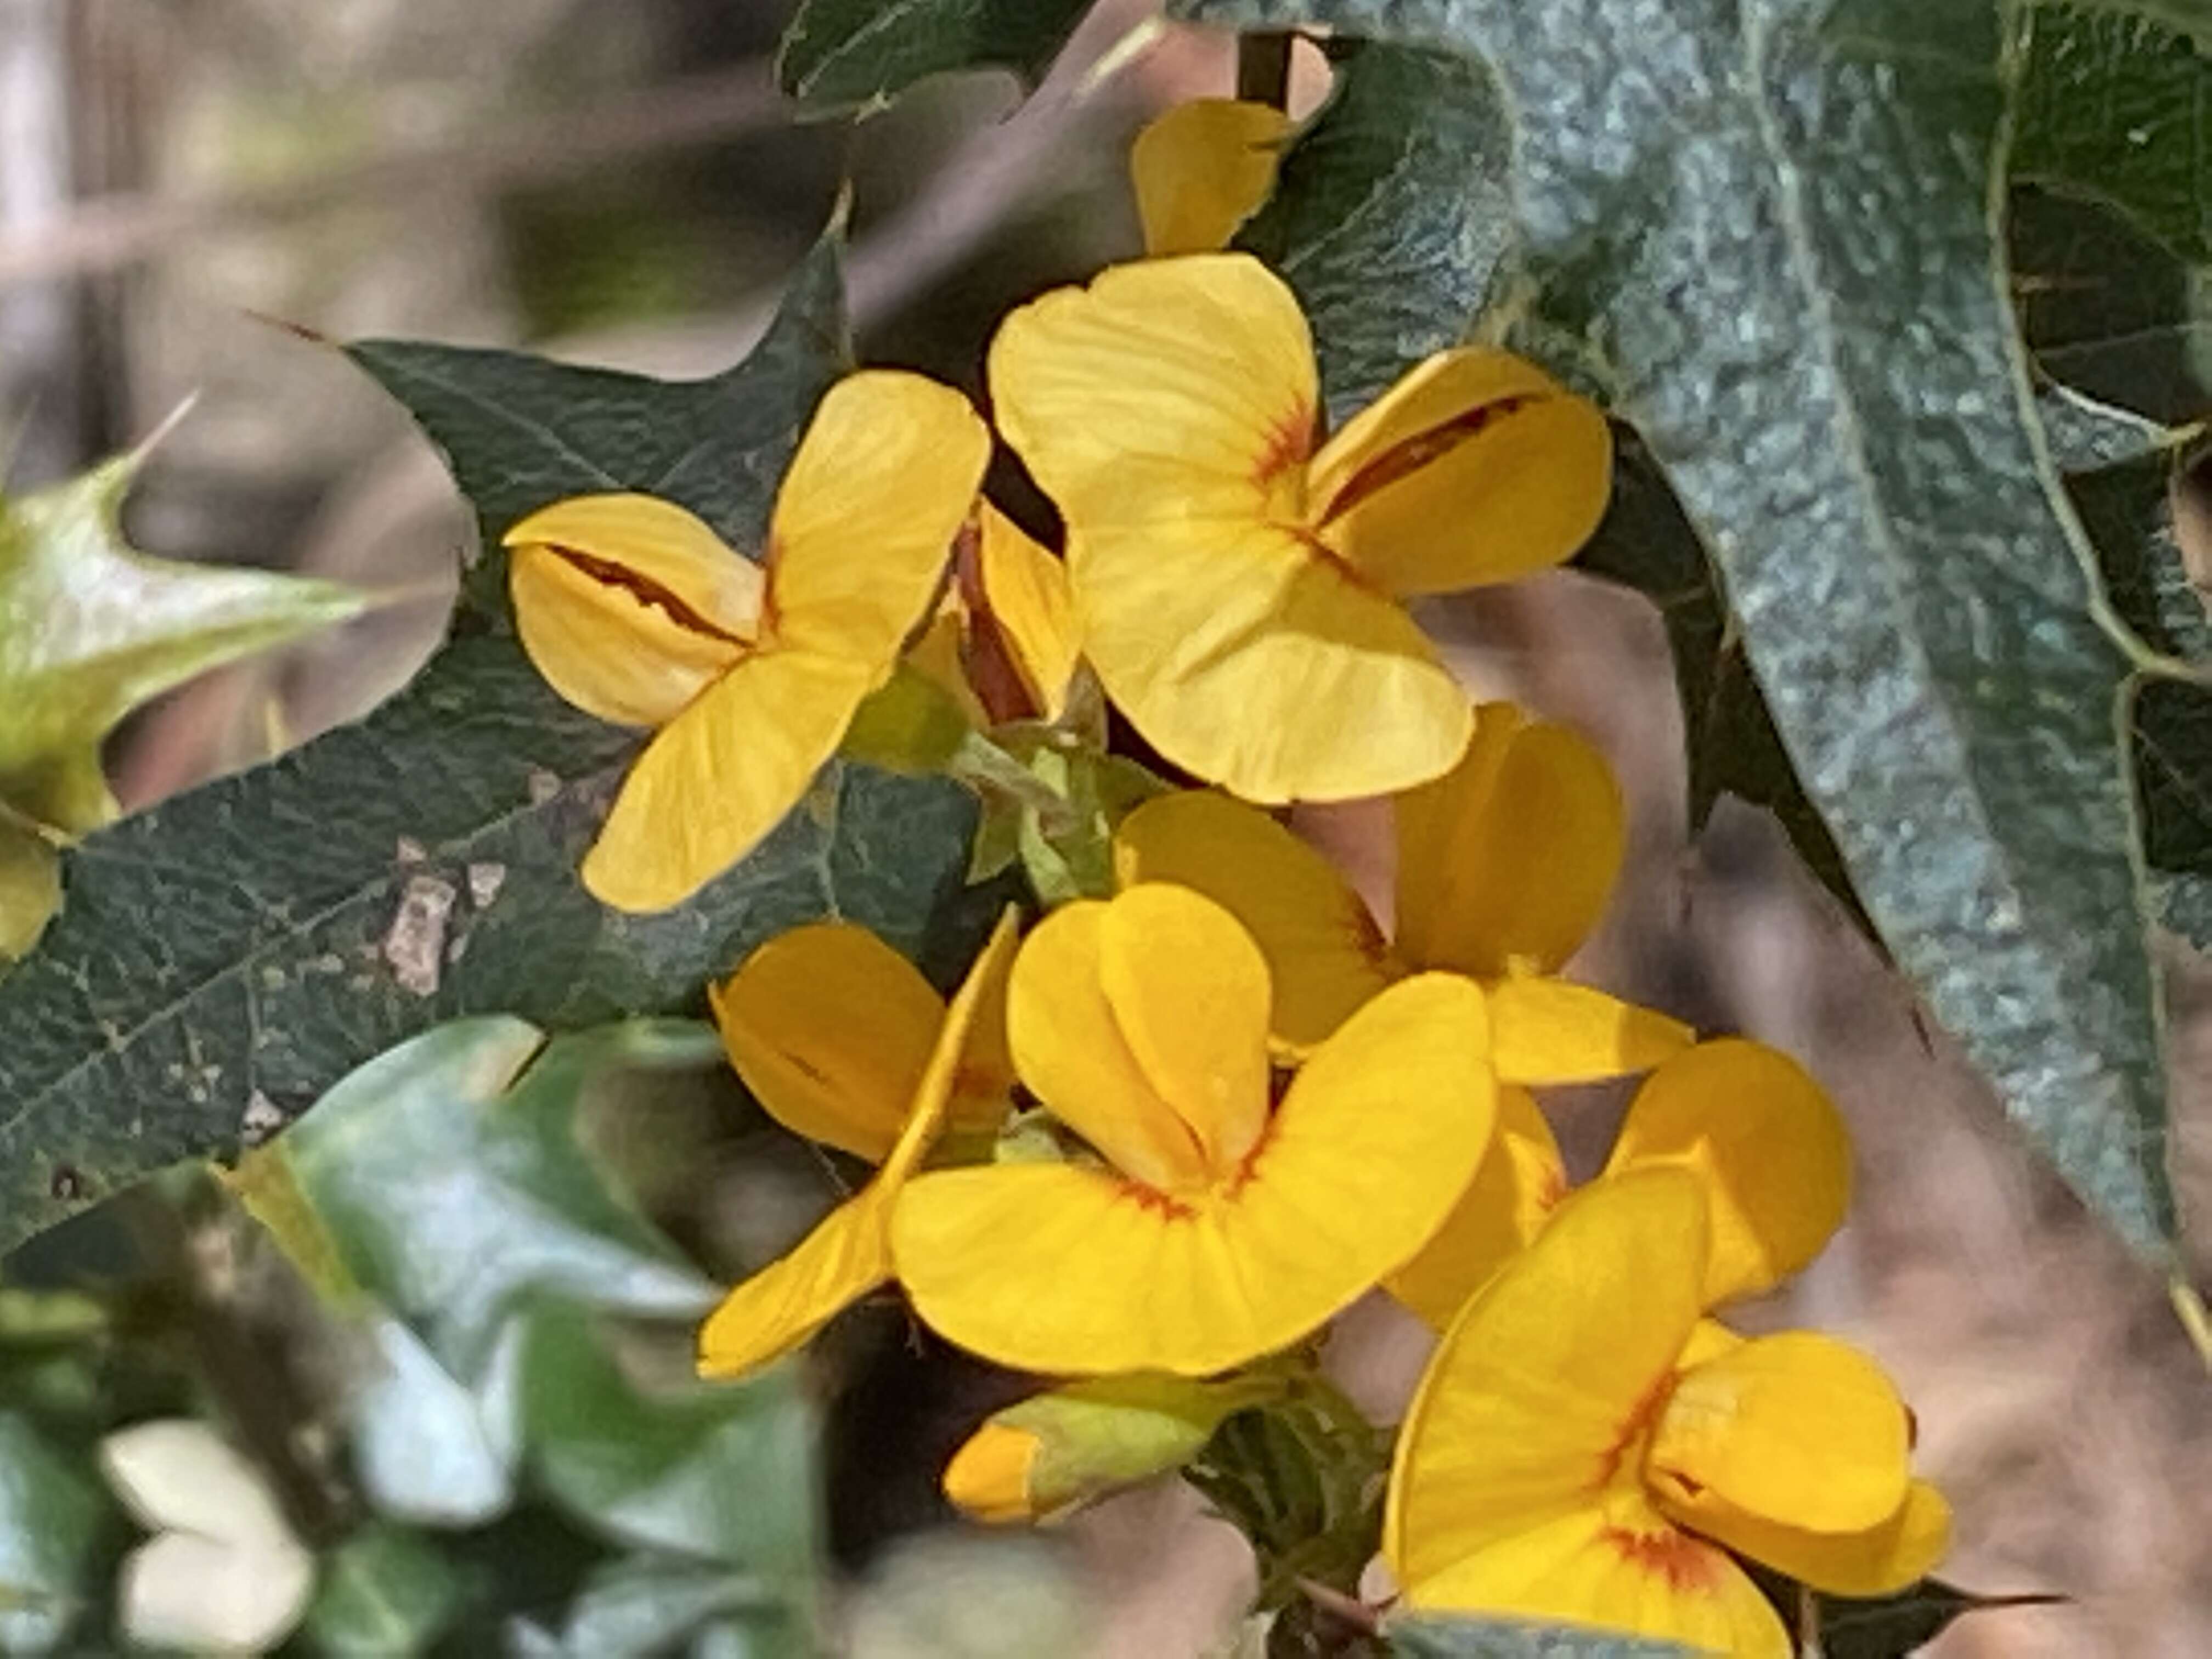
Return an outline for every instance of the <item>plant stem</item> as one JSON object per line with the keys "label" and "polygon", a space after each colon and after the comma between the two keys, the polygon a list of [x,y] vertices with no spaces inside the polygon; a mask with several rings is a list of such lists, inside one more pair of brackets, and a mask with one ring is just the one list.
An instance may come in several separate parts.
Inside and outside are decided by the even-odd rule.
{"label": "plant stem", "polygon": [[1268,104],[1279,110],[1287,110],[1293,34],[1287,31],[1243,34],[1238,40],[1236,94],[1239,100]]}

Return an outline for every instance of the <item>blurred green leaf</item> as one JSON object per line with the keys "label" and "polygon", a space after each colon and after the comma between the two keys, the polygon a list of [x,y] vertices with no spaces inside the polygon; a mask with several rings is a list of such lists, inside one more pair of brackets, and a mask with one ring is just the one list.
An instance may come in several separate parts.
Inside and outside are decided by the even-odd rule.
{"label": "blurred green leaf", "polygon": [[804,0],[783,37],[776,70],[781,88],[810,112],[831,112],[851,108],[871,113],[920,79],[937,73],[989,65],[1008,67],[1032,83],[1041,76],[1089,7],[1090,0]]}
{"label": "blurred green leaf", "polygon": [[677,1358],[679,1376],[653,1384],[627,1373],[611,1342],[617,1334],[574,1306],[546,1304],[530,1316],[520,1367],[525,1436],[536,1483],[578,1520],[620,1544],[743,1569],[754,1577],[756,1598],[802,1610],[808,1607],[817,1531],[811,1422],[787,1369],[740,1385],[705,1386],[690,1381],[689,1333]]}
{"label": "blurred green leaf", "polygon": [[1390,1619],[1384,1626],[1393,1652],[1404,1659],[1691,1659],[1692,1650],[1670,1643],[1507,1620],[1419,1615]]}
{"label": "blurred green leaf", "polygon": [[1890,1597],[1870,1599],[1818,1596],[1822,1659],[1902,1659],[1932,1641],[1961,1615],[1977,1611],[2050,1604],[2062,1598],[2047,1595],[1985,1597],[1930,1577]]}
{"label": "blurred green leaf", "polygon": [[110,461],[74,480],[21,498],[0,497],[0,805],[70,836],[110,822],[118,810],[100,767],[100,743],[123,717],[153,697],[210,670],[355,616],[368,601],[352,588],[258,570],[193,565],[150,558],[125,544],[119,524],[120,505],[143,459],[143,452]]}
{"label": "blurred green leaf", "polygon": [[2008,15],[1996,1],[1931,8],[1880,0],[1174,0],[1173,15],[1266,30],[1310,24],[1484,58],[1516,117],[1515,193],[1534,303],[1552,337],[1577,342],[1613,412],[1641,434],[1721,570],[1748,663],[1786,752],[1895,960],[2076,1191],[2147,1257],[2169,1258],[2178,1221],[2166,1167],[2167,1101],[2123,714],[2143,653],[2106,620],[2089,554],[2062,505],[2033,417],[1996,220],[2008,123]]}
{"label": "blurred green leaf", "polygon": [[20,1411],[0,1411],[0,1652],[27,1656],[74,1650],[64,1646],[88,1603],[105,1596],[107,1546],[117,1513],[89,1473],[89,1460],[58,1446]]}
{"label": "blurred green leaf", "polygon": [[512,1501],[521,1449],[515,1370],[522,1329],[515,1324],[474,1376],[471,1387],[447,1370],[404,1321],[381,1316],[371,1326],[377,1369],[358,1382],[344,1412],[354,1474],[366,1500],[383,1517],[424,1526],[457,1528],[479,1525],[503,1513]]}
{"label": "blurred green leaf", "polygon": [[787,1608],[765,1597],[757,1582],[726,1568],[676,1558],[641,1554],[611,1561],[594,1571],[569,1607],[557,1634],[539,1626],[520,1624],[513,1630],[522,1654],[551,1659],[647,1659],[679,1651],[678,1644],[689,1636],[750,1659],[799,1659],[814,1652]]}
{"label": "blurred green leaf", "polygon": [[[2062,4],[2032,4],[2018,10],[2025,54],[2018,68],[2011,163],[2013,177],[2111,202],[2190,264],[2212,264],[2212,194],[2205,188],[2204,111],[2212,96],[2212,60],[2184,33],[2153,17]],[[2212,34],[2212,17],[2199,14],[2200,28]],[[2178,25],[2184,0],[2176,0],[2170,20]]]}
{"label": "blurred green leaf", "polygon": [[426,1651],[458,1613],[466,1589],[463,1579],[438,1546],[427,1538],[396,1527],[372,1525],[352,1534],[320,1562],[317,1591],[303,1626],[307,1645],[328,1659],[398,1659]]}
{"label": "blurred green leaf", "polygon": [[1510,193],[1510,125],[1489,70],[1467,55],[1380,44],[1352,44],[1341,52],[1331,100],[1286,151],[1273,196],[1237,240],[1279,271],[1298,295],[1312,325],[1330,422],[1340,425],[1423,356],[1460,340],[1468,322],[1498,294],[1515,240]]}
{"label": "blurred green leaf", "polygon": [[[603,908],[574,874],[641,738],[569,708],[544,685],[510,635],[485,634],[477,612],[413,685],[362,724],[332,732],[281,762],[187,794],[91,838],[68,860],[68,906],[38,951],[1,981],[0,1248],[167,1163],[231,1151],[249,1114],[294,1114],[354,1066],[441,1019],[500,1010],[559,1028],[700,1006],[703,983],[777,932],[831,914],[869,926],[932,969],[956,966],[990,925],[994,896],[963,889],[975,804],[958,786],[836,765],[753,855],[673,911],[634,917]],[[834,244],[811,258],[769,336],[740,368],[711,381],[678,386],[440,347],[362,347],[447,448],[490,527],[568,490],[616,485],[661,488],[740,542],[766,518],[775,482],[819,392],[845,363]],[[501,565],[491,557],[476,573],[498,605]]]}

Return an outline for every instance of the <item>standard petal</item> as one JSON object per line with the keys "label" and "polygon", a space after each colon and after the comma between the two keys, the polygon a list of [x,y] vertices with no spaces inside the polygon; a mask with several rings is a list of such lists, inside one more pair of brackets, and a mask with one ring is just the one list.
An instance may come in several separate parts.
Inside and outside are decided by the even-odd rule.
{"label": "standard petal", "polygon": [[564,699],[600,718],[621,724],[658,726],[672,718],[739,658],[757,633],[763,584],[761,569],[727,548],[702,520],[671,503],[641,495],[604,495],[568,499],[527,517],[508,532],[509,582],[520,635],[534,664]]}
{"label": "standard petal", "polygon": [[1677,1020],[1586,987],[1545,975],[1509,972],[1504,978],[1488,982],[1496,1063],[1501,1080],[1539,1086],[1595,1081],[1649,1071],[1694,1042],[1694,1030]]}
{"label": "standard petal", "polygon": [[1529,363],[1491,347],[1462,347],[1427,358],[1341,430],[1314,460],[1309,498],[1325,538],[1353,568],[1400,596],[1440,592],[1511,579],[1562,563],[1581,547],[1601,520],[1610,495],[1611,437],[1603,416],[1594,404],[1565,391]]}
{"label": "standard petal", "polygon": [[1856,1533],[1819,1533],[1784,1526],[1741,1513],[1709,1508],[1700,1517],[1698,1529],[1729,1548],[1829,1595],[1864,1599],[1893,1595],[1929,1574],[1948,1552],[1952,1528],[1951,1507],[1933,1484],[1916,1480],[1896,1513],[1877,1527]]}
{"label": "standard petal", "polygon": [[1498,1129],[1474,1179],[1435,1237],[1415,1257],[1385,1281],[1390,1293],[1440,1332],[1503,1263],[1534,1238],[1567,1190],[1566,1170],[1555,1139],[1534,1098],[1526,1089],[1502,1083],[1498,1091]]}
{"label": "standard petal", "polygon": [[1066,1164],[1003,1165],[923,1175],[909,1185],[895,1213],[893,1238],[899,1273],[923,1319],[951,1340],[1004,1365],[1067,1376],[1154,1369],[1192,1376],[1215,1373],[1292,1343],[1318,1327],[1420,1247],[1470,1177],[1490,1132],[1492,1112],[1479,1000],[1463,983],[1439,976],[1394,988],[1358,1013],[1302,1073],[1239,1188],[1174,1200],[1101,1170]]}
{"label": "standard petal", "polygon": [[1873,1360],[1842,1342],[1816,1333],[1790,1332],[1750,1340],[1681,1372],[1658,1416],[1644,1460],[1645,1475],[1674,1518],[1695,1528],[1711,1504],[1805,1529],[1832,1533],[1863,1531],[1893,1516],[1905,1500],[1910,1480],[1910,1418],[1893,1385]]}
{"label": "standard petal", "polygon": [[1396,945],[1401,958],[1418,965],[1498,978],[1517,962],[1545,972],[1558,969],[1578,947],[1605,908],[1619,871],[1626,843],[1626,811],[1620,788],[1602,756],[1587,740],[1565,727],[1536,720],[1513,704],[1492,702],[1477,709],[1474,738],[1450,773],[1397,799]]}
{"label": "standard petal", "polygon": [[1267,1038],[1272,998],[1267,963],[1249,933],[1220,905],[1186,887],[1154,882],[1127,888],[1108,903],[1100,920],[1098,980],[1125,1042],[1157,1095],[1179,1115],[1217,1180],[1231,1176],[1268,1123],[1270,1073]]}
{"label": "standard petal", "polygon": [[1267,813],[1211,791],[1183,791],[1160,797],[1133,811],[1115,830],[1114,849],[1117,880],[1125,887],[1143,882],[1174,882],[1201,892],[1227,908],[1248,929],[1267,960],[1273,994],[1271,1029],[1275,1037],[1301,1054],[1317,1044],[1394,978],[1386,943],[1363,902],[1323,855]]}
{"label": "standard petal", "polygon": [[1224,518],[1071,532],[1070,563],[1088,656],[1107,690],[1148,741],[1176,765],[1248,799],[1267,803],[1351,799],[1406,788],[1447,772],[1463,752],[1474,722],[1466,696],[1409,616],[1392,600],[1363,586],[1287,526]]}
{"label": "standard petal", "polygon": [[1456,1316],[1431,1358],[1398,1438],[1385,1518],[1384,1550],[1399,1583],[1412,1591],[1478,1552],[1586,1504],[1608,1486],[1637,1478],[1629,1455],[1698,1320],[1706,1246],[1704,1193],[1693,1176],[1656,1168],[1596,1184],[1569,1197],[1531,1246],[1501,1268]]}
{"label": "standard petal", "polygon": [[1203,1149],[1172,1105],[1160,1097],[1125,1039],[1101,981],[1106,902],[1078,900],[1051,913],[1028,935],[1015,961],[1008,992],[1006,1030],[1018,1077],[1054,1114],[1085,1139],[1122,1174],[1162,1194],[1202,1188],[1211,1179]]}
{"label": "standard petal", "polygon": [[1531,1521],[1528,1526],[1483,1545],[1406,1590],[1406,1605],[1425,1611],[1493,1614],[1578,1626],[1680,1644],[1691,1651],[1745,1659],[1789,1659],[1796,1650],[1779,1616],[1748,1576],[1722,1549],[1672,1527],[1634,1488],[1618,1486],[1575,1506]]}
{"label": "standard petal", "polygon": [[846,1307],[891,1280],[889,1224],[896,1188],[878,1179],[826,1217],[794,1250],[732,1289],[704,1323],[698,1340],[697,1370],[702,1377],[723,1379],[741,1376],[802,1346]]}
{"label": "standard petal", "polygon": [[1286,114],[1267,104],[1223,99],[1199,99],[1176,105],[1151,122],[1135,138],[1130,154],[1130,169],[1146,252],[1155,257],[1201,252],[1222,248],[1273,190],[1283,145],[1293,125]]}
{"label": "standard petal", "polygon": [[1073,592],[1066,565],[986,500],[980,506],[977,554],[984,596],[993,622],[999,629],[1031,706],[1046,720],[1057,720],[1064,709],[1067,690],[1081,650]]}
{"label": "standard petal", "polygon": [[709,989],[709,1000],[733,1066],[764,1109],[793,1133],[880,1164],[899,1137],[945,1018],[945,1003],[909,961],[866,928],[840,921],[809,924],[782,933],[753,952],[729,980]]}
{"label": "standard petal", "polygon": [[1288,287],[1249,255],[1210,254],[1109,267],[1088,286],[1058,289],[1012,313],[989,348],[988,375],[994,414],[1001,429],[1075,532],[1198,520],[1252,521],[1273,507],[1296,518],[1302,506],[1304,470],[1318,407],[1316,373],[1307,323]]}
{"label": "standard petal", "polygon": [[927,611],[977,492],[990,450],[989,433],[964,394],[922,375],[896,370],[863,370],[838,381],[821,400],[779,490],[771,527],[768,601],[771,626],[779,641],[882,670]]}
{"label": "standard petal", "polygon": [[872,688],[873,672],[862,664],[801,651],[770,648],[744,658],[656,736],[633,769],[582,869],[584,884],[601,902],[628,912],[659,911],[676,905],[750,852],[802,799],[820,768],[833,756],[860,702]]}
{"label": "standard petal", "polygon": [[1847,1212],[1851,1186],[1851,1154],[1847,1130],[1824,1089],[1793,1060],[1768,1047],[1739,1038],[1698,1044],[1666,1061],[1645,1081],[1631,1103],[1607,1168],[1612,1173],[1655,1162],[1676,1162],[1693,1170],[1708,1186],[1714,1239],[1706,1295],[1708,1307],[1771,1287],[1815,1258]]}

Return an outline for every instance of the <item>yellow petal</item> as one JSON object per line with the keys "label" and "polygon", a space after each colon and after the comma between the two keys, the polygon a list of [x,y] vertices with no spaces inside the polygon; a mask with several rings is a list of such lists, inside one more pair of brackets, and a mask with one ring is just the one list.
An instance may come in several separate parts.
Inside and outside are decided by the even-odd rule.
{"label": "yellow petal", "polygon": [[1203,255],[1109,267],[1086,287],[1057,289],[1009,314],[988,350],[988,379],[998,425],[1065,517],[1072,532],[1206,520],[1254,520],[1275,502],[1296,515],[1318,404],[1316,374],[1306,321],[1289,289],[1255,260],[1239,255]]}
{"label": "yellow petal", "polygon": [[1335,435],[1312,465],[1310,494],[1325,538],[1349,563],[1387,590],[1402,595],[1441,592],[1511,579],[1564,562],[1587,540],[1603,515],[1610,495],[1611,440],[1602,413],[1522,360],[1489,347],[1465,347],[1438,353],[1419,365]]}
{"label": "yellow petal", "polygon": [[[944,1129],[963,1088],[974,1089],[968,1063],[978,1051],[977,1027],[994,1011],[1016,940],[1016,912],[1007,909],[946,1011],[915,1079],[903,1124],[875,1177],[859,1194],[831,1212],[795,1250],[730,1291],[700,1334],[699,1369],[705,1376],[740,1376],[803,1344],[840,1310],[892,1278],[890,1223],[899,1194]],[[889,979],[880,962],[865,970],[878,976],[878,988]],[[816,966],[836,967],[817,951]],[[865,1039],[848,1027],[848,1042]],[[862,959],[847,950],[847,966]]]}
{"label": "yellow petal", "polygon": [[1539,1086],[1601,1080],[1650,1070],[1694,1042],[1692,1029],[1666,1016],[1583,986],[1544,975],[1510,973],[1488,984],[1498,1072],[1504,1080]]}
{"label": "yellow petal", "polygon": [[676,905],[750,852],[802,799],[820,768],[833,756],[856,708],[872,686],[873,672],[864,665],[802,651],[766,647],[744,659],[658,733],[634,767],[581,872],[586,887],[605,904],[632,912],[655,911]]}
{"label": "yellow petal", "polygon": [[1320,853],[1266,813],[1212,792],[1187,791],[1168,794],[1138,807],[1115,830],[1114,850],[1117,881],[1124,887],[1147,881],[1176,883],[1205,894],[1228,909],[1249,932],[1267,958],[1273,994],[1271,1031],[1300,1054],[1311,1048],[1391,981],[1387,947],[1364,903]]}
{"label": "yellow petal", "polygon": [[1044,1104],[1126,1176],[1159,1193],[1180,1192],[1204,1187],[1209,1177],[1203,1151],[1174,1107],[1160,1097],[1125,1038],[1101,981],[1106,902],[1078,900],[1053,911],[1025,939],[1013,967],[1007,1006],[1007,1033],[1018,1074]]}
{"label": "yellow petal", "polygon": [[964,394],[919,374],[893,370],[863,370],[838,381],[821,400],[779,490],[771,529],[768,603],[772,628],[778,640],[881,670],[888,667],[936,594],[958,533],[972,507],[991,448],[988,432]]}
{"label": "yellow petal", "polygon": [[988,1525],[1025,1524],[1041,1518],[1041,1509],[1031,1492],[1032,1472],[1043,1443],[1031,1431],[993,1420],[985,1422],[960,1448],[946,1468],[940,1482],[945,1498],[970,1519]]}
{"label": "yellow petal", "polygon": [[636,494],[573,497],[529,516],[508,532],[509,580],[519,634],[536,667],[567,701],[600,718],[621,724],[655,726],[671,719],[737,659],[757,633],[763,586],[761,568],[726,547],[706,524],[674,504]]}
{"label": "yellow petal", "polygon": [[965,656],[968,623],[955,602],[948,599],[906,651],[904,661],[942,695],[972,728],[986,728],[993,724],[970,683]]}
{"label": "yellow petal", "polygon": [[1130,169],[1147,254],[1160,256],[1201,252],[1223,247],[1272,191],[1284,142],[1293,125],[1285,113],[1267,104],[1219,99],[1200,99],[1177,105],[1149,123],[1131,146]]}
{"label": "yellow petal", "polygon": [[1567,1190],[1566,1171],[1556,1141],[1534,1097],[1525,1088],[1502,1084],[1498,1091],[1498,1127],[1493,1140],[1473,1182],[1438,1232],[1419,1255],[1385,1281],[1390,1292],[1436,1329],[1442,1330],[1504,1261],[1534,1238]]}
{"label": "yellow petal", "polygon": [[1892,1382],[1872,1360],[1845,1344],[1816,1333],[1790,1332],[1753,1340],[1681,1373],[1659,1415],[1644,1467],[1667,1512],[1686,1526],[1699,1527],[1709,1504],[1811,1531],[1862,1532],[1896,1514],[1909,1486],[1910,1430],[1907,1413]]}
{"label": "yellow petal", "polygon": [[1877,1527],[1854,1533],[1818,1533],[1784,1526],[1741,1513],[1711,1508],[1700,1516],[1699,1529],[1729,1547],[1829,1595],[1867,1599],[1896,1594],[1935,1571],[1948,1550],[1951,1535],[1951,1509],[1938,1490],[1926,1480],[1914,1480],[1897,1512]]}
{"label": "yellow petal", "polygon": [[1081,649],[1073,598],[1066,565],[986,500],[979,508],[978,558],[982,586],[991,618],[1000,629],[1031,706],[1048,721],[1060,719]]}
{"label": "yellow petal", "polygon": [[1125,1042],[1156,1093],[1180,1115],[1217,1179],[1231,1174],[1257,1141],[1268,1121],[1270,1072],[1266,1042],[1271,998],[1267,963],[1250,936],[1227,910],[1188,887],[1144,883],[1124,890],[1107,904],[1100,921],[1099,981]]}
{"label": "yellow petal", "polygon": [[1301,1072],[1240,1182],[1171,1199],[1101,1170],[1070,1164],[1010,1164],[926,1174],[910,1183],[894,1215],[893,1240],[899,1273],[923,1320],[954,1342],[1005,1365],[1064,1376],[1147,1370],[1206,1376],[1290,1345],[1341,1310],[1425,1243],[1471,1177],[1492,1130],[1492,1106],[1480,993],[1450,976],[1425,976],[1392,988],[1358,1012]]}
{"label": "yellow petal", "polygon": [[1706,1245],[1703,1191],[1693,1176],[1665,1168],[1636,1171],[1571,1194],[1528,1249],[1507,1262],[1459,1313],[1433,1355],[1399,1436],[1385,1516],[1384,1549],[1398,1582],[1411,1594],[1462,1560],[1591,1501],[1609,1485],[1635,1480],[1632,1446],[1698,1321]]}
{"label": "yellow petal", "polygon": [[1462,754],[1474,721],[1464,694],[1407,613],[1314,551],[1295,532],[1276,524],[1224,520],[1071,530],[1070,556],[1088,657],[1107,691],[1146,740],[1178,767],[1248,799],[1268,803],[1352,799],[1402,789],[1445,773]]}
{"label": "yellow petal", "polygon": [[754,951],[726,982],[709,988],[709,1000],[733,1066],[764,1109],[791,1132],[878,1164],[888,1155],[903,1125],[945,1016],[945,1003],[910,962],[865,928],[840,921],[811,923],[783,933]]}
{"label": "yellow petal", "polygon": [[1706,1292],[1707,1306],[1770,1288],[1811,1262],[1841,1223],[1850,1199],[1851,1163],[1848,1133],[1825,1090],[1790,1057],[1753,1042],[1729,1039],[1699,1044],[1664,1062],[1632,1099],[1607,1167],[1611,1173],[1658,1161],[1684,1164],[1707,1183],[1712,1217],[1713,1248]]}
{"label": "yellow petal", "polygon": [[891,1280],[889,1223],[896,1190],[878,1178],[824,1218],[795,1249],[732,1289],[708,1318],[700,1332],[696,1369],[702,1377],[738,1378],[802,1346],[842,1310]]}
{"label": "yellow petal", "polygon": [[1406,1605],[1425,1612],[1479,1613],[1575,1626],[1680,1644],[1692,1652],[1747,1659],[1790,1659],[1796,1649],[1778,1613],[1747,1574],[1722,1549],[1672,1527],[1634,1488],[1616,1486],[1578,1505],[1532,1519],[1528,1527],[1488,1542],[1407,1591]]}
{"label": "yellow petal", "polygon": [[902,1182],[940,1135],[960,1143],[963,1153],[994,1143],[1011,1107],[1014,1073],[1006,1037],[1006,1005],[1012,967],[1019,943],[1018,911],[1008,905],[953,996],[917,1085],[905,1131],[884,1165],[884,1178]]}
{"label": "yellow petal", "polygon": [[1516,960],[1548,972],[1573,954],[1602,912],[1620,868],[1626,842],[1626,811],[1620,792],[1604,758],[1588,741],[1565,727],[1532,720],[1514,704],[1493,702],[1477,710],[1474,739],[1449,774],[1397,799],[1396,945],[1401,957],[1419,966],[1454,969],[1486,978],[1502,976]]}

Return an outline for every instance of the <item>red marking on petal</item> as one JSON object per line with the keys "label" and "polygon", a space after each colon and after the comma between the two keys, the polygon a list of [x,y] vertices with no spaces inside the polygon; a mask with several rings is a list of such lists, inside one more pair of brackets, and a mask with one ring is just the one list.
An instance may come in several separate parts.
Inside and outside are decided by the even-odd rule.
{"label": "red marking on petal", "polygon": [[1638,1401],[1623,1423],[1613,1443],[1601,1455],[1597,1469],[1587,1489],[1594,1493],[1609,1486],[1619,1474],[1632,1447],[1648,1433],[1675,1384],[1678,1374],[1670,1370],[1658,1378]]}
{"label": "red marking on petal", "polygon": [[1267,445],[1253,470],[1254,483],[1267,486],[1287,470],[1304,464],[1310,455],[1316,413],[1312,405],[1301,402],[1275,422],[1269,431]]}
{"label": "red marking on petal", "polygon": [[1600,1540],[1614,1549],[1628,1565],[1662,1580],[1676,1594],[1710,1592],[1717,1585],[1719,1560],[1717,1550],[1702,1540],[1668,1526],[1657,1531],[1644,1531],[1618,1526],[1607,1526],[1600,1532]]}
{"label": "red marking on petal", "polygon": [[1194,1207],[1157,1188],[1125,1178],[1119,1182],[1120,1195],[1133,1201],[1141,1208],[1160,1215],[1167,1220],[1185,1220],[1194,1218],[1197,1212]]}
{"label": "red marking on petal", "polygon": [[627,594],[643,609],[659,611],[681,629],[741,647],[751,642],[726,630],[691,607],[673,592],[626,566],[561,544],[544,544],[547,550],[596,583]]}
{"label": "red marking on petal", "polygon": [[1346,482],[1323,511],[1319,522],[1325,526],[1376,493],[1475,437],[1494,422],[1544,399],[1538,394],[1522,394],[1501,398],[1474,408],[1400,441],[1366,463]]}

